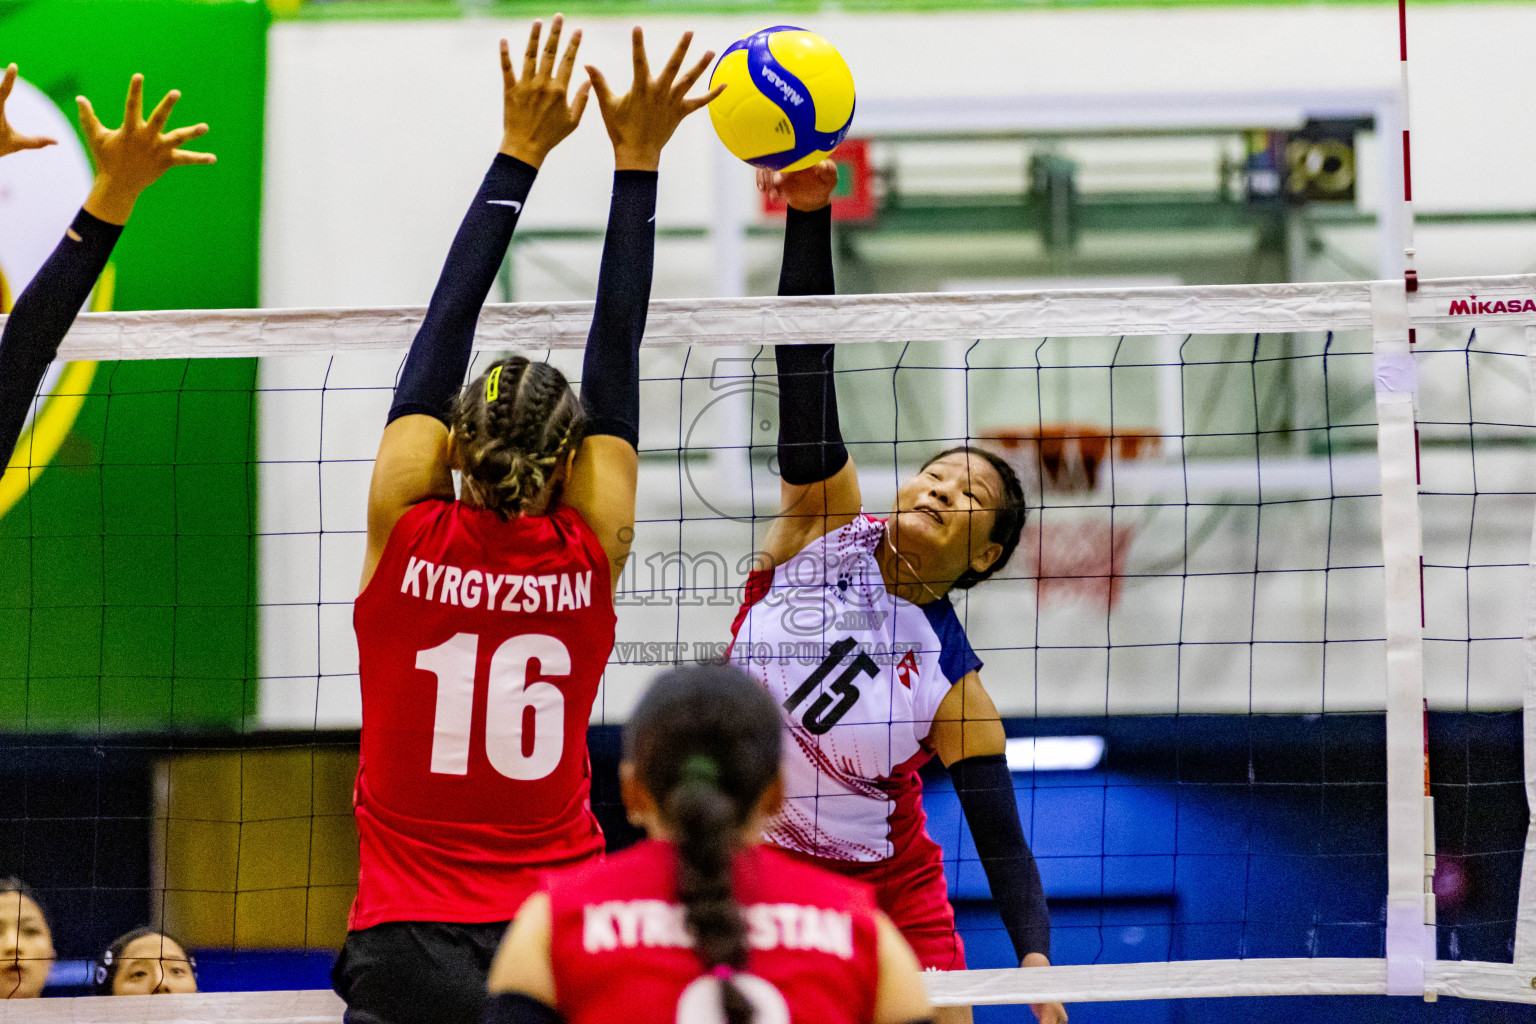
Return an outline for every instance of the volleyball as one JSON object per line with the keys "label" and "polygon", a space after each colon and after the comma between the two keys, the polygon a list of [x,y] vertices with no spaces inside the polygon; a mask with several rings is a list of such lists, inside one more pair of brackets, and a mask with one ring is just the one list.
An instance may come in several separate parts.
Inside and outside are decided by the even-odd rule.
{"label": "volleyball", "polygon": [[719,58],[711,79],[711,88],[725,83],[726,91],[709,105],[712,124],[728,151],[756,167],[788,172],[807,168],[826,158],[849,134],[855,106],[855,87],[850,69],[838,51],[822,36],[794,26],[777,26],[757,31],[733,43]]}

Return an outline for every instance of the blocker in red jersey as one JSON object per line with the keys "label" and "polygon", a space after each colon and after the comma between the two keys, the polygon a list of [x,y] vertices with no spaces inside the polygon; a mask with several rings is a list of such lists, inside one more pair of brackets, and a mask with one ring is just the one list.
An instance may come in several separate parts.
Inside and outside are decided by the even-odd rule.
{"label": "blocker in red jersey", "polygon": [[877,906],[871,889],[761,844],[762,826],[782,803],[780,726],[777,705],[749,676],[730,665],[677,668],[662,675],[641,702],[626,729],[621,779],[626,809],[651,838],[605,861],[554,873],[520,912],[492,970],[488,1024],[605,1024],[620,1020],[635,1024],[911,1024],[931,1018],[913,953]]}
{"label": "blocker in red jersey", "polygon": [[[659,153],[680,121],[714,95],[686,98],[712,54],[679,76],[691,36],[685,34],[658,80],[650,77],[638,29],[634,38],[636,79],[628,96],[612,97],[600,72],[588,66],[589,83],[568,94],[581,32],[560,52],[562,20],[557,14],[546,38],[536,21],[518,75],[503,40],[504,141],[454,240],[429,308],[401,373],[370,486],[363,586],[354,606],[363,708],[361,763],[353,796],[360,839],[360,876],[346,943],[331,976],[352,1024],[479,1024],[490,960],[507,922],[536,885],[539,871],[599,857],[604,840],[591,808],[586,726],[614,638],[613,585],[633,539],[638,436],[638,355],[651,283]],[[462,389],[479,314],[545,155],[575,128],[593,91],[614,144],[615,170],[609,224],[579,399],[556,367],[515,355],[499,359]]]}

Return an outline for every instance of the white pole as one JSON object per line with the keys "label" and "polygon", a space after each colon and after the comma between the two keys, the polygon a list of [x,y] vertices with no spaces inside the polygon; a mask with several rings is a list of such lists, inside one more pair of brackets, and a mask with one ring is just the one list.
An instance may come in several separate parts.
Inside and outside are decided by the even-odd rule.
{"label": "white pole", "polygon": [[1375,110],[1380,182],[1377,215],[1378,233],[1378,278],[1385,280],[1403,279],[1406,270],[1405,251],[1409,243],[1405,219],[1401,212],[1401,204],[1393,201],[1401,195],[1404,172],[1401,142],[1402,129],[1401,95],[1390,102],[1383,102]]}

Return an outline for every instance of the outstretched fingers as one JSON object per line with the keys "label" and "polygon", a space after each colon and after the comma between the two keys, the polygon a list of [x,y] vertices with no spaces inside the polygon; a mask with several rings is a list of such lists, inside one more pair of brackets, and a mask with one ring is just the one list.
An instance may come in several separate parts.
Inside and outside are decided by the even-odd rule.
{"label": "outstretched fingers", "polygon": [[516,84],[517,79],[513,71],[508,41],[504,38],[499,41],[499,53],[502,72],[505,87],[510,88]]}
{"label": "outstretched fingers", "polygon": [[534,22],[528,36],[521,77],[514,77],[507,45],[502,43],[503,83],[503,139],[501,152],[538,166],[549,152],[574,130],[586,101],[585,94],[573,100],[569,87],[583,35],[578,28],[566,35],[564,16],[556,13],[545,32],[542,23]]}
{"label": "outstretched fingers", "polygon": [[216,163],[216,157],[213,153],[194,152],[177,149],[171,153],[171,166],[199,165],[206,165]]}
{"label": "outstretched fingers", "polygon": [[685,101],[683,105],[686,114],[690,114],[706,106],[725,91],[726,86],[721,84],[702,96],[694,99]]}
{"label": "outstretched fingers", "polygon": [[673,96],[680,98],[685,96],[708,68],[715,56],[712,51],[706,51],[701,58],[683,77],[673,89]]}
{"label": "outstretched fingers", "polygon": [[174,147],[179,147],[190,140],[206,135],[209,129],[207,123],[203,123],[178,129],[163,135],[161,141]]}
{"label": "outstretched fingers", "polygon": [[557,13],[552,20],[549,33],[542,49],[542,53],[539,61],[538,74],[545,79],[551,78],[554,74],[556,59],[559,52],[559,43],[563,28],[563,16]]}
{"label": "outstretched fingers", "polygon": [[664,90],[671,87],[682,64],[693,35],[691,31],[685,31],[675,48],[657,81],[657,86]]}
{"label": "outstretched fingers", "polygon": [[590,80],[580,85],[570,107],[570,118],[573,123],[579,123],[592,90],[592,84]]}
{"label": "outstretched fingers", "polygon": [[39,149],[56,144],[56,140],[48,137],[23,135],[18,133],[7,123],[4,108],[13,88],[17,75],[17,65],[13,63],[6,68],[0,78],[0,155],[23,150]]}
{"label": "outstretched fingers", "polygon": [[571,37],[560,65],[558,81],[562,87],[568,86],[575,66],[577,55],[582,38],[582,31],[578,28]]}
{"label": "outstretched fingers", "polygon": [[609,85],[600,70],[592,65],[586,65],[585,69],[588,75],[588,79],[592,92],[598,103],[600,111],[606,120],[609,116],[613,106],[613,100]]}
{"label": "outstretched fingers", "polygon": [[771,169],[757,168],[755,172],[756,184],[758,190],[766,195],[770,201],[779,202],[783,200],[779,182],[780,175]]}
{"label": "outstretched fingers", "polygon": [[105,129],[96,114],[91,103],[84,95],[76,97],[79,121],[83,132],[88,140],[95,140],[105,133]]}
{"label": "outstretched fingers", "polygon": [[136,126],[143,123],[143,107],[142,100],[144,76],[140,74],[135,74],[131,77],[126,99],[123,126]]}
{"label": "outstretched fingers", "polygon": [[537,68],[537,58],[542,27],[542,22],[535,20],[532,25],[528,42],[525,50],[522,74],[522,78],[526,80],[536,74]]}
{"label": "outstretched fingers", "polygon": [[637,25],[632,31],[632,55],[635,87],[643,87],[648,85],[650,81],[649,68],[645,50],[642,29]]}
{"label": "outstretched fingers", "polygon": [[160,137],[160,144],[173,148],[170,154],[170,166],[180,166],[194,164],[211,164],[217,162],[213,153],[195,152],[184,150],[179,147],[192,140],[207,134],[209,128],[206,122],[172,131]]}
{"label": "outstretched fingers", "polygon": [[180,90],[171,90],[157,105],[149,118],[148,127],[157,134],[162,133],[169,119],[172,110],[181,96]]}

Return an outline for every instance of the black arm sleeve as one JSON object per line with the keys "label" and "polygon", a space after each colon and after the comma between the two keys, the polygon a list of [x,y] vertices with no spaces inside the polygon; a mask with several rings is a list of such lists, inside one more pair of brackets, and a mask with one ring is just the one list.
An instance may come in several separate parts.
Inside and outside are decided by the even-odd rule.
{"label": "black arm sleeve", "polygon": [[96,282],[124,228],[108,223],[81,210],[57,247],[18,298],[0,337],[0,473],[10,458],[21,431],[28,408],[61,343]]}
{"label": "black arm sleeve", "polygon": [[653,274],[657,172],[618,170],[615,177],[593,317],[583,361],[581,397],[587,418],[586,435],[614,435],[639,448],[639,350],[644,333]]}
{"label": "black arm sleeve", "polygon": [[453,400],[458,393],[470,361],[475,328],[482,305],[497,274],[537,171],[533,166],[503,154],[497,154],[455,236],[425,316],[403,367],[387,422],[408,414],[426,414],[449,423]]}
{"label": "black arm sleeve", "polygon": [[1025,840],[1019,816],[1011,776],[1003,754],[964,758],[948,767],[1000,915],[1021,962],[1029,952],[1050,956],[1050,918],[1037,865]]}
{"label": "black arm sleeve", "polygon": [[564,1018],[557,1010],[538,1000],[520,993],[492,993],[485,999],[483,1024],[563,1024]]}
{"label": "black arm sleeve", "polygon": [[[779,427],[778,456],[781,479],[793,485],[804,485],[826,480],[842,469],[849,459],[840,431],[833,367],[834,345],[779,345],[775,351],[779,388]],[[791,208],[787,214],[784,256],[778,294],[787,296],[833,294],[835,290],[831,244],[831,212],[829,207],[808,214]]]}

